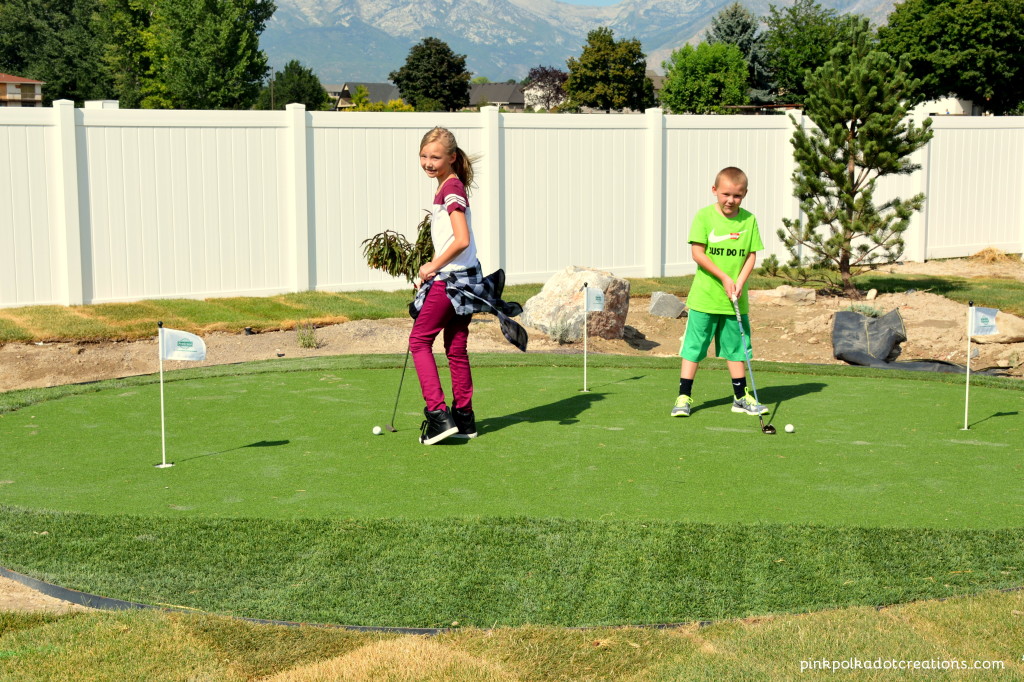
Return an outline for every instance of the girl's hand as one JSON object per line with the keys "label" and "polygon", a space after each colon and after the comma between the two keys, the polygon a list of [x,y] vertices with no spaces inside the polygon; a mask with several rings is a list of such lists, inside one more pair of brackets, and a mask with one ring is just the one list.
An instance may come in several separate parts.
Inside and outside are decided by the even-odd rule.
{"label": "girl's hand", "polygon": [[418,275],[421,283],[432,280],[436,275],[437,271],[432,261],[424,264],[420,267]]}

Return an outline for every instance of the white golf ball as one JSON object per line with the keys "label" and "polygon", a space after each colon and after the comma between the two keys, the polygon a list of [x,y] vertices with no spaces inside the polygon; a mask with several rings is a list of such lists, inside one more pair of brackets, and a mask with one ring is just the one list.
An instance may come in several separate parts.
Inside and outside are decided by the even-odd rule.
{"label": "white golf ball", "polygon": [[382,430],[380,426],[374,426],[373,429],[373,434],[376,435],[380,435],[382,434]]}
{"label": "white golf ball", "polygon": [[785,431],[788,433],[792,433],[796,430],[795,429],[794,425],[788,423],[785,427]]}

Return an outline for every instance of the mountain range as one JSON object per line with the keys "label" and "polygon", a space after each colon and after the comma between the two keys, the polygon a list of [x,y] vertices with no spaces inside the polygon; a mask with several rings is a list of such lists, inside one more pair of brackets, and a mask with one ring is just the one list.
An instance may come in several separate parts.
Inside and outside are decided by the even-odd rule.
{"label": "mountain range", "polygon": [[[612,28],[616,39],[640,39],[650,68],[662,73],[661,63],[676,49],[689,42],[698,42],[713,17],[734,0],[626,0],[607,7],[573,5],[555,0],[276,0],[277,9],[261,37],[261,46],[277,71],[293,58],[314,71],[324,85],[348,82],[382,82],[405,62],[410,48],[427,36],[445,41],[455,53],[466,55],[467,69],[475,76],[484,76],[495,82],[523,78],[533,66],[543,65],[566,69],[567,58],[580,55],[589,31],[604,26]],[[895,0],[819,0],[821,5],[842,13],[855,12],[881,24],[891,10]],[[757,16],[767,16],[770,3],[780,8],[792,4],[792,0],[748,0],[743,4]]]}

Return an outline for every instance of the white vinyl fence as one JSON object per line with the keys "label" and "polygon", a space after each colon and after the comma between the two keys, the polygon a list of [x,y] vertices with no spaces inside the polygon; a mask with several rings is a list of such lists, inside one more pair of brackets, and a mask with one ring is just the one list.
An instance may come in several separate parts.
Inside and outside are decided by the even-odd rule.
{"label": "white vinyl fence", "polygon": [[[448,126],[468,153],[477,155],[477,187],[471,196],[475,230],[485,270],[505,267],[509,282],[541,282],[568,265],[595,266],[623,276],[679,275],[695,271],[685,238],[694,212],[713,200],[710,190],[717,169],[736,164],[750,176],[750,192],[744,204],[758,217],[768,253],[789,259],[776,234],[783,218],[800,215],[791,189],[793,124],[787,116],[667,116],[657,109],[638,115],[562,115],[506,114],[490,106],[479,113],[436,114],[307,112],[298,104],[280,112],[122,110],[107,102],[88,103],[83,110],[61,100],[51,108],[0,109],[0,203],[0,307],[128,301],[150,298],[252,296],[307,290],[396,289],[407,284],[366,267],[360,242],[385,228],[412,235],[436,188],[418,167],[418,140],[433,125]],[[927,204],[906,234],[908,261],[968,255],[990,245],[1015,254],[1024,250],[1024,117],[935,118],[935,139],[917,155],[923,169],[912,175],[886,179],[880,190],[898,197],[926,192]]]}

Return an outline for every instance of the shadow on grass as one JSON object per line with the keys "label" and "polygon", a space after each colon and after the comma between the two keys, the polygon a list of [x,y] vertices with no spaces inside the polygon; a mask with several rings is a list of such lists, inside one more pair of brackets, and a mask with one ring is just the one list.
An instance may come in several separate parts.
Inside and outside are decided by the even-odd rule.
{"label": "shadow on grass", "polygon": [[604,395],[600,393],[589,392],[579,394],[550,403],[507,415],[482,419],[477,422],[478,428],[490,432],[494,432],[521,422],[537,423],[542,422],[557,422],[561,425],[572,425],[579,421],[578,417],[584,411],[590,408],[593,403],[604,399]]}
{"label": "shadow on grass", "polygon": [[859,276],[856,283],[860,290],[875,289],[880,293],[901,293],[911,290],[924,291],[944,296],[950,293],[969,289],[968,281],[962,278],[941,278],[925,276],[912,277],[890,276],[879,274]]}
{"label": "shadow on grass", "polygon": [[1017,410],[1012,412],[998,412],[973,422],[969,424],[969,427],[972,427],[994,418],[1012,416],[1016,416],[1020,413]]}
{"label": "shadow on grass", "polygon": [[223,454],[247,448],[254,448],[275,447],[289,444],[290,440],[280,440],[270,441],[264,440],[245,445],[214,452],[204,454],[178,460],[181,463],[201,458]]}
{"label": "shadow on grass", "polygon": [[[769,424],[774,417],[780,406],[786,401],[814,393],[820,393],[828,384],[817,382],[809,382],[795,385],[778,385],[765,387],[757,389],[757,396],[762,404],[774,407],[766,419]],[[722,406],[731,405],[733,401],[732,396],[694,404],[694,411]]]}

